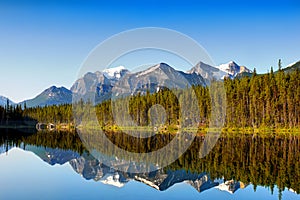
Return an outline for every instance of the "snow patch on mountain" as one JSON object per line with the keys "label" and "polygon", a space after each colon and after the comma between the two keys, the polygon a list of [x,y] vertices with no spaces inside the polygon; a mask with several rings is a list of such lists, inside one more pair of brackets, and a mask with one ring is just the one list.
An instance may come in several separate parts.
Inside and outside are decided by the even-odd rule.
{"label": "snow patch on mountain", "polygon": [[141,182],[154,188],[158,190],[160,190],[159,186],[158,186],[154,183],[144,178],[143,178],[136,176],[133,178],[137,181]]}
{"label": "snow patch on mountain", "polygon": [[137,73],[136,76],[137,78],[148,74],[156,70],[162,66],[164,64],[161,63],[159,64],[158,64],[147,69],[143,71]]}
{"label": "snow patch on mountain", "polygon": [[223,184],[220,184],[214,188],[221,190],[219,191],[225,191],[231,194],[233,194],[233,191],[230,190],[230,185],[226,183],[221,183]]}
{"label": "snow patch on mountain", "polygon": [[228,180],[223,183],[221,183],[217,186],[214,188],[221,190],[221,191],[225,191],[231,194],[235,193],[238,189],[243,189],[249,185],[243,183],[243,182],[240,181]]}
{"label": "snow patch on mountain", "polygon": [[299,62],[300,62],[300,61],[297,61],[292,63],[291,63],[284,68],[286,68],[290,67],[298,63]]}
{"label": "snow patch on mountain", "polygon": [[120,187],[119,188],[124,186],[126,184],[121,182],[120,181],[120,175],[116,173],[117,174],[107,174],[99,181],[102,182],[104,184],[111,185],[116,187]]}
{"label": "snow patch on mountain", "polygon": [[253,72],[244,66],[240,66],[233,61],[230,61],[229,63],[218,65],[220,66],[216,66],[216,68],[220,69],[222,71],[227,73],[230,78],[234,78],[239,74],[246,72],[247,73],[253,73]]}
{"label": "snow patch on mountain", "polygon": [[127,72],[129,71],[123,66],[119,66],[117,67],[104,69],[103,72],[104,76],[105,76],[110,79],[117,78],[115,79],[119,79]]}

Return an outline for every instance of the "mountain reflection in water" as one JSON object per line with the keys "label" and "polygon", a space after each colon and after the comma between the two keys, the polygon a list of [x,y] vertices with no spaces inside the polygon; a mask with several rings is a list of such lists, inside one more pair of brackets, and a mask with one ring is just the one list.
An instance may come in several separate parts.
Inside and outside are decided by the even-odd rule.
{"label": "mountain reflection in water", "polygon": [[[84,178],[88,180],[93,180],[118,187],[122,187],[131,180],[139,181],[156,189],[162,191],[166,190],[177,183],[185,182],[201,192],[211,188],[216,188],[233,193],[250,185],[254,185],[254,189],[258,186],[264,186],[269,187],[272,193],[275,186],[281,191],[288,189],[298,194],[300,193],[300,138],[297,136],[269,136],[248,135],[242,134],[234,136],[221,136],[212,151],[205,157],[201,159],[198,158],[199,149],[204,138],[202,137],[196,137],[191,147],[182,156],[169,166],[147,173],[131,173],[114,170],[113,166],[105,166],[102,161],[95,158],[85,147],[76,133],[62,132],[52,132],[24,133],[13,130],[6,133],[2,132],[0,139],[0,154],[7,152],[15,146],[34,153],[44,161],[52,165],[69,163],[74,170]],[[134,147],[133,141],[125,139],[128,136],[118,133],[107,133],[106,135],[113,141],[123,141],[121,145],[126,148]],[[159,146],[165,142],[174,138],[169,135],[161,135],[155,139],[155,143],[146,139],[142,142]]]}

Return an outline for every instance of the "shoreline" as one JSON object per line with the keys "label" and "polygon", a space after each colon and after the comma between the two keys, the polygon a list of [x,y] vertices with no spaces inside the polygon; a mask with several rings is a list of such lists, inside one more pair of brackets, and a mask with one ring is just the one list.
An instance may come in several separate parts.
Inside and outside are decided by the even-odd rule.
{"label": "shoreline", "polygon": [[87,125],[89,126],[80,125],[75,128],[78,129],[86,128],[89,130],[100,130],[113,132],[124,131],[150,131],[155,132],[158,134],[175,134],[179,132],[180,131],[189,132],[202,135],[206,134],[207,132],[214,133],[219,133],[219,132],[227,134],[264,134],[262,135],[270,134],[277,135],[287,134],[296,135],[300,135],[300,127],[288,128],[273,128],[269,127],[255,128],[250,127],[236,128],[230,128],[226,127],[220,128],[209,128],[205,127],[193,128],[184,128],[181,130],[178,128],[174,129],[174,127],[169,127],[157,128],[155,131],[154,127],[147,126],[143,126],[131,127],[132,126],[124,127],[119,127],[114,125],[112,126],[104,126],[106,127]]}
{"label": "shoreline", "polygon": [[152,126],[132,126],[122,127],[114,125],[104,126],[88,124],[90,125],[80,125],[75,127],[73,123],[61,123],[55,124],[54,128],[50,129],[47,126],[48,123],[43,123],[46,127],[38,130],[35,125],[18,125],[14,124],[6,125],[0,125],[0,130],[7,129],[35,129],[38,131],[76,131],[76,129],[80,130],[84,128],[91,130],[99,130],[111,132],[130,131],[154,132],[157,134],[176,134],[180,132],[187,132],[194,133],[198,135],[204,135],[208,133],[220,133],[229,135],[234,134],[232,135],[239,134],[249,134],[254,135],[252,134],[267,135],[300,135],[300,127],[288,128],[275,128],[267,127],[257,128],[247,127],[239,128],[235,127],[235,128],[230,127],[216,128],[209,128],[205,127],[193,128],[185,128],[181,129],[176,126],[150,127]]}

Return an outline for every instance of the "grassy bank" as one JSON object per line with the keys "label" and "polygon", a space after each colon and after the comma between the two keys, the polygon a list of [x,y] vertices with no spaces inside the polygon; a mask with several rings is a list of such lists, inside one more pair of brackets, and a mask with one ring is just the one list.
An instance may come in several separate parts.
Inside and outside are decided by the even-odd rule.
{"label": "grassy bank", "polygon": [[88,125],[80,125],[76,128],[81,129],[85,128],[90,129],[108,131],[112,132],[125,131],[144,131],[155,132],[158,134],[174,133],[175,134],[179,132],[187,132],[194,133],[198,135],[204,135],[207,133],[218,133],[220,132],[224,134],[251,134],[272,135],[300,135],[300,127],[290,128],[268,128],[270,127],[254,128],[250,127],[240,128],[225,127],[221,128],[209,128],[205,127],[193,128],[191,127],[181,128],[177,126],[164,126],[160,127],[142,126],[129,126],[125,127],[114,125],[102,126],[90,124]]}

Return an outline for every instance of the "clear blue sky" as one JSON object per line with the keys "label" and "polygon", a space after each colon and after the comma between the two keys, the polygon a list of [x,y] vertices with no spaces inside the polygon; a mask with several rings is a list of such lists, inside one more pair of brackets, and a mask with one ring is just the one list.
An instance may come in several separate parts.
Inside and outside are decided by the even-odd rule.
{"label": "clear blue sky", "polygon": [[70,87],[75,80],[81,64],[91,50],[98,44],[112,35],[130,29],[149,26],[170,28],[183,33],[191,37],[201,44],[209,53],[217,65],[233,60],[252,69],[256,67],[259,72],[265,72],[272,66],[277,67],[278,58],[282,59],[284,65],[300,60],[300,4],[298,0],[274,1],[215,1],[211,0],[201,1],[130,1],[108,1],[109,3],[85,0],[70,0],[34,1],[0,0],[0,94],[8,97],[16,102],[33,97],[51,85]]}

